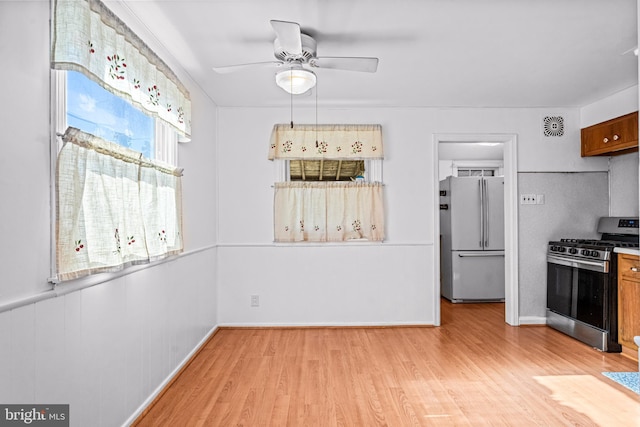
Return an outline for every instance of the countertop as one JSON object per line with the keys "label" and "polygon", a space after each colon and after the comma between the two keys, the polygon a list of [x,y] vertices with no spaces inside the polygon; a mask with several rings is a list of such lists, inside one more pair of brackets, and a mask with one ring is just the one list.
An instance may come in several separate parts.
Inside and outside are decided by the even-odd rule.
{"label": "countertop", "polygon": [[618,247],[614,248],[614,253],[621,253],[631,255],[640,256],[640,250],[636,248],[631,248]]}

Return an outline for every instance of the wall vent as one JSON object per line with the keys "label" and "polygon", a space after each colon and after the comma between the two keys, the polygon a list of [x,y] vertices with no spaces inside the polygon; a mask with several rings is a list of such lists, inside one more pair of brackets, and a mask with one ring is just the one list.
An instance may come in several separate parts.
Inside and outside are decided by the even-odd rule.
{"label": "wall vent", "polygon": [[545,116],[543,120],[543,132],[545,137],[560,137],[564,135],[564,120],[562,116]]}

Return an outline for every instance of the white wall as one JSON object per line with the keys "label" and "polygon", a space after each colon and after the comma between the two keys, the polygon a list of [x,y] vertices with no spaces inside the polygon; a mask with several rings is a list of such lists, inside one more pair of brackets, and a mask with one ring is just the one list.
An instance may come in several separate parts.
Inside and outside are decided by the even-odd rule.
{"label": "white wall", "polygon": [[638,85],[634,86],[609,96],[603,99],[588,105],[584,106],[580,109],[580,127],[583,128],[636,111],[638,111]]}
{"label": "white wall", "polygon": [[547,266],[546,261],[547,245],[549,241],[564,238],[599,238],[597,231],[597,224],[599,217],[608,216],[609,205],[608,192],[608,173],[604,172],[571,172],[567,173],[549,172],[523,172],[518,174],[519,194],[544,194],[544,204],[526,205],[519,205],[519,252],[520,256],[519,267],[520,299],[519,304],[522,323],[544,323],[546,314],[546,298]]}
{"label": "white wall", "polygon": [[[638,165],[640,161],[638,152],[609,157],[610,185],[610,216],[638,216],[639,204]],[[580,112],[581,118],[581,127],[585,127],[627,114],[638,110],[638,87],[637,85],[581,108]]]}
{"label": "white wall", "polygon": [[[121,425],[143,403],[216,324],[216,211],[216,106],[188,80],[193,104],[193,142],[180,147],[180,163],[185,169],[183,188],[185,256],[79,291],[0,313],[0,403],[66,403],[71,404],[71,426]],[[0,245],[3,279],[0,285],[0,306],[11,300],[48,291],[50,270],[49,87],[49,1],[0,1],[0,52],[12,65],[0,67],[0,90],[3,94],[0,110],[5,144],[0,159],[0,192],[4,201],[0,204],[0,231],[5,244]]]}
{"label": "white wall", "polygon": [[618,156],[611,157],[610,166],[610,216],[639,216],[639,210],[639,156],[637,152]]}
{"label": "white wall", "polygon": [[48,2],[1,2],[0,7],[0,52],[10,58],[12,65],[0,67],[0,83],[2,90],[2,101],[0,107],[3,138],[3,154],[0,158],[0,191],[4,199],[0,206],[0,233],[9,244],[0,245],[0,257],[3,261],[3,279],[0,288],[0,301],[49,289],[48,282],[50,261],[49,150],[49,88],[48,69],[49,65]]}
{"label": "white wall", "polygon": [[[320,106],[319,115],[324,123],[378,123],[382,125],[385,148],[384,169],[387,241],[366,246],[346,245],[273,245],[272,216],[274,165],[266,159],[272,124],[289,121],[289,109],[267,108],[219,108],[219,157],[224,160],[219,167],[220,193],[219,304],[220,324],[401,324],[434,324],[433,278],[434,251],[439,249],[432,231],[436,211],[432,170],[437,164],[432,157],[433,133],[514,133],[518,135],[518,169],[529,171],[607,171],[607,160],[580,158],[579,113],[577,109],[547,111],[542,109],[333,108]],[[567,131],[564,138],[551,139],[541,135],[542,116],[561,113],[564,117]],[[299,123],[314,123],[315,110],[300,108],[293,113]],[[521,316],[538,316],[545,308],[525,306]],[[250,308],[250,294],[260,294],[261,307]]]}
{"label": "white wall", "polygon": [[[520,299],[519,304],[522,323],[544,323],[546,296],[546,246],[549,241],[565,237],[597,238],[597,219],[602,216],[619,216],[638,215],[638,152],[621,156],[588,158],[580,159],[580,145],[574,148],[574,161],[588,162],[594,169],[579,167],[571,174],[543,173],[550,170],[543,168],[520,168],[519,178],[519,194],[542,194],[545,198],[545,205],[521,205],[519,211],[519,238],[520,258],[519,265]],[[579,129],[638,110],[638,87],[635,86],[580,109],[578,130],[572,123],[572,132],[576,132],[575,141],[579,144],[580,138]],[[548,145],[557,145],[557,139],[549,139]],[[540,153],[544,156],[549,154],[546,150]]]}
{"label": "white wall", "polygon": [[[417,184],[431,181],[430,169],[424,167],[433,164],[430,135],[425,133],[417,139],[412,128],[423,119],[424,111],[407,109],[400,115],[393,110],[375,109],[325,109],[321,113],[326,122],[382,123],[386,158],[384,166],[388,242],[383,245],[358,245],[290,246],[273,244],[273,200],[274,164],[267,160],[269,137],[273,124],[288,121],[288,109],[227,108],[219,110],[219,157],[224,160],[219,166],[220,246],[219,250],[220,292],[219,298],[220,324],[307,324],[432,323],[434,314],[430,302],[428,282],[432,276],[433,229],[432,188]],[[295,112],[300,122],[313,123],[314,110]],[[261,305],[257,310],[249,307],[249,294],[260,294]],[[398,191],[398,186],[406,183],[423,193]],[[411,153],[390,141],[411,141]],[[412,209],[395,209],[409,204]]]}

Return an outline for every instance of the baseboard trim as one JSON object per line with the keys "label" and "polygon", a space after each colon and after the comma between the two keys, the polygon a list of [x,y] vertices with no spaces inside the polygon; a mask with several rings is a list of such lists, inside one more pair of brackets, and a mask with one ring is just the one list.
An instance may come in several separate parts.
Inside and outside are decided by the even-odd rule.
{"label": "baseboard trim", "polygon": [[622,347],[621,354],[637,362],[638,362],[638,358],[640,353],[639,351],[629,347],[622,345]]}
{"label": "baseboard trim", "polygon": [[434,323],[409,322],[411,323],[325,323],[254,323],[225,323],[219,324],[219,328],[224,329],[270,329],[279,328],[283,329],[324,328],[390,328],[413,327],[435,327]]}
{"label": "baseboard trim", "polygon": [[134,426],[143,419],[164,394],[178,378],[182,372],[186,369],[204,347],[206,343],[214,337],[216,333],[220,330],[220,326],[214,326],[201,340],[187,356],[182,361],[138,408],[125,422],[122,426]]}
{"label": "baseboard trim", "polygon": [[546,325],[547,321],[545,316],[526,316],[524,317],[520,317],[519,319],[520,325]]}

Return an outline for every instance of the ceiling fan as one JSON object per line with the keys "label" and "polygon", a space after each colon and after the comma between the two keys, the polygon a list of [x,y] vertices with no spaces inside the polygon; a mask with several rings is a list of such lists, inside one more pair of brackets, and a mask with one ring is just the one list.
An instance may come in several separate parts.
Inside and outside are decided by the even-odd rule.
{"label": "ceiling fan", "polygon": [[316,57],[317,44],[314,38],[301,32],[299,24],[294,22],[271,20],[270,23],[276,34],[274,42],[274,54],[278,61],[259,62],[216,67],[212,69],[221,74],[229,73],[249,68],[262,67],[279,67],[283,69],[276,73],[276,83],[287,92],[294,94],[304,93],[316,85],[316,75],[309,69],[318,68],[357,71],[374,73],[377,69],[378,58],[368,57]]}

